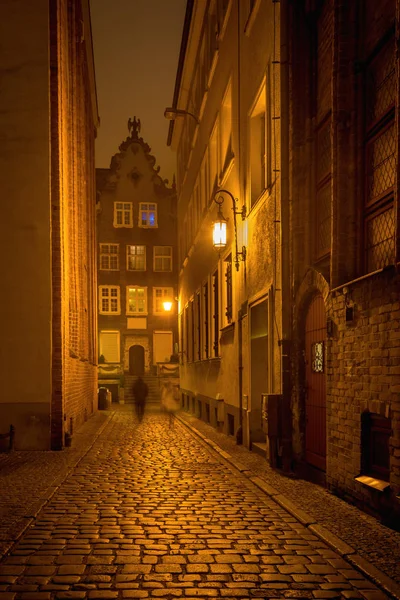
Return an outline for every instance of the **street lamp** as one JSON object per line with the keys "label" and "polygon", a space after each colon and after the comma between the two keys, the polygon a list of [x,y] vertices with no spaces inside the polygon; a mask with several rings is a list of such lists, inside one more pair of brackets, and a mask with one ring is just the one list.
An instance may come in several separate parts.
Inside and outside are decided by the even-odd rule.
{"label": "street lamp", "polygon": [[189,115],[190,116],[194,119],[198,126],[200,122],[197,116],[190,112],[185,110],[172,107],[167,107],[164,112],[164,117],[169,120],[174,120],[177,118],[176,117]]}
{"label": "street lamp", "polygon": [[240,211],[236,209],[237,199],[236,200],[229,190],[221,189],[216,192],[213,200],[218,206],[217,218],[213,223],[213,245],[219,252],[225,248],[227,243],[226,226],[227,221],[222,212],[222,205],[224,201],[224,197],[223,194],[227,194],[232,200],[232,209],[234,217],[235,252],[235,262],[236,270],[239,270],[240,261],[246,261],[246,247],[243,245],[240,253],[238,250],[236,215],[240,214],[242,218],[242,221],[245,220],[247,213],[245,204]]}

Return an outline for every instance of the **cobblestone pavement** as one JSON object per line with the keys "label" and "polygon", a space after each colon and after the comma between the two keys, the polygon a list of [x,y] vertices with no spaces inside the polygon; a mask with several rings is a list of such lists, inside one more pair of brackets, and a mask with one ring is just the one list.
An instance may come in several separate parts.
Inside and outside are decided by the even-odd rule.
{"label": "cobblestone pavement", "polygon": [[242,465],[232,466],[232,455],[206,444],[179,420],[169,429],[167,416],[157,412],[148,412],[140,424],[127,406],[115,411],[92,446],[74,466],[0,565],[0,600],[100,599],[125,598],[291,598],[361,598],[379,600],[389,597],[302,522],[288,511],[268,492],[262,491],[263,482]]}
{"label": "cobblestone pavement", "polygon": [[236,445],[234,439],[218,432],[214,428],[190,414],[182,412],[179,417],[201,436],[212,444],[216,444],[233,458],[233,462],[238,461],[252,474],[262,479],[268,486],[272,486],[277,494],[283,494],[285,498],[303,511],[307,513],[309,523],[318,523],[319,528],[325,528],[352,547],[364,561],[368,561],[400,585],[400,532],[395,531],[383,525],[376,519],[344,501],[323,488],[305,480],[289,478],[269,466],[265,459],[241,446]]}

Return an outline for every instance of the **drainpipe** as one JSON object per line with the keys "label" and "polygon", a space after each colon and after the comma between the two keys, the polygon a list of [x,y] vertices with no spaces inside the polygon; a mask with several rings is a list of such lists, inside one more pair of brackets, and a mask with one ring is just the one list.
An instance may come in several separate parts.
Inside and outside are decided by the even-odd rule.
{"label": "drainpipe", "polygon": [[242,338],[242,321],[244,316],[242,306],[238,312],[238,382],[239,404],[239,428],[240,436],[238,436],[237,443],[242,445],[244,432],[243,431],[243,393],[243,361]]}
{"label": "drainpipe", "polygon": [[282,469],[286,472],[291,471],[292,455],[292,433],[290,352],[291,346],[291,297],[290,274],[290,216],[289,159],[289,50],[288,45],[289,15],[288,0],[281,0],[280,5],[280,86],[281,108],[281,159],[280,164],[281,176],[281,281],[282,317],[281,362],[282,392],[281,419],[281,447]]}

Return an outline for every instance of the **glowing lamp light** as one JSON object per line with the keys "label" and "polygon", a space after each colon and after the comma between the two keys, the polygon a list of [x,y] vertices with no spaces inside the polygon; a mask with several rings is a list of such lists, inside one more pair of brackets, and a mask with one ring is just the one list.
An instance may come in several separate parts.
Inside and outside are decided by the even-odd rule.
{"label": "glowing lamp light", "polygon": [[227,243],[227,223],[222,214],[218,214],[217,220],[213,224],[213,244],[214,248],[218,250],[222,250],[226,247]]}
{"label": "glowing lamp light", "polygon": [[165,312],[170,312],[172,308],[172,301],[170,300],[165,300],[163,303],[163,307]]}

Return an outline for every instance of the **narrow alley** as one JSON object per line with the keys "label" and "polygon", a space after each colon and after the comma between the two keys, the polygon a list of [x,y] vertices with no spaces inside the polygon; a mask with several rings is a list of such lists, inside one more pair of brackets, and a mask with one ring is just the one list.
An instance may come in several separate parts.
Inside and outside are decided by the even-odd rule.
{"label": "narrow alley", "polygon": [[[273,491],[246,463],[246,457],[252,454],[241,447],[242,458],[236,459],[190,425],[183,423],[191,417],[177,418],[169,429],[167,416],[154,409],[147,412],[143,421],[138,423],[131,407],[126,405],[108,412],[100,435],[94,437],[94,442],[70,470],[65,480],[47,490],[49,498],[16,543],[5,554],[0,564],[0,600],[25,600],[125,598],[363,598],[377,600],[396,595],[396,582],[388,577],[376,585],[371,577],[342,556],[349,546],[339,540],[337,551],[313,531],[302,512],[289,512],[273,497]],[[73,447],[57,456],[73,454]],[[105,413],[98,413],[97,418],[105,419]],[[320,487],[321,498],[327,492]],[[393,540],[400,535],[393,532]]]}

